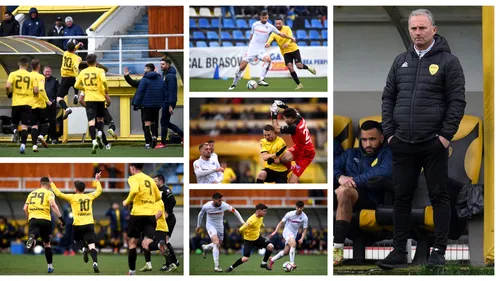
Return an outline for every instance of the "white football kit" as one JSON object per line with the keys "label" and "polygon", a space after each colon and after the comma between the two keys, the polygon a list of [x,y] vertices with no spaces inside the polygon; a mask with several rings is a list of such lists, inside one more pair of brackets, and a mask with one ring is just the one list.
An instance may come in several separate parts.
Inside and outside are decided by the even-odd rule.
{"label": "white football kit", "polygon": [[252,24],[251,32],[252,38],[250,42],[246,53],[244,56],[243,60],[248,62],[252,61],[256,58],[262,60],[266,53],[265,45],[268,39],[271,32],[278,34],[280,34],[279,30],[274,26],[267,21],[264,25],[261,21],[257,21]]}
{"label": "white football kit", "polygon": [[289,212],[283,217],[282,222],[285,222],[285,226],[282,235],[286,242],[287,241],[291,238],[295,239],[297,235],[298,231],[301,225],[305,230],[308,226],[308,219],[307,215],[303,212],[299,215],[296,215],[296,211],[294,210]]}
{"label": "white football kit", "polygon": [[206,225],[206,229],[210,237],[217,235],[220,241],[222,241],[224,232],[223,219],[225,211],[232,211],[233,207],[226,203],[222,202],[220,207],[215,207],[212,200],[204,204],[198,216],[197,227],[200,227],[205,213],[207,214]]}
{"label": "white football kit", "polygon": [[194,161],[193,165],[195,174],[197,179],[197,183],[207,184],[216,183],[220,183],[223,179],[223,172],[216,172],[215,170],[220,167],[219,162],[211,158],[209,160],[205,160],[200,157],[198,160]]}

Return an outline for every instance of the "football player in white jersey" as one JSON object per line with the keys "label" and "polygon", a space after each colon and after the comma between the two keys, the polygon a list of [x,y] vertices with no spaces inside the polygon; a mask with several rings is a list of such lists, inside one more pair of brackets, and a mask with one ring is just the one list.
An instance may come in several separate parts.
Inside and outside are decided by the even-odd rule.
{"label": "football player in white jersey", "polygon": [[207,245],[202,245],[203,254],[203,258],[206,258],[206,252],[212,250],[215,269],[216,272],[222,272],[219,263],[219,251],[223,238],[224,233],[223,218],[225,211],[231,211],[237,218],[241,224],[245,223],[239,212],[234,208],[222,200],[223,195],[217,192],[212,195],[212,200],[204,204],[198,216],[196,231],[197,232],[201,229],[201,225],[204,215],[207,214],[206,225],[206,229],[212,242]]}
{"label": "football player in white jersey", "polygon": [[276,34],[282,37],[287,38],[295,42],[296,42],[295,38],[291,37],[284,33],[279,31],[275,26],[268,22],[269,17],[268,12],[264,10],[260,14],[260,20],[252,24],[249,47],[240,64],[239,69],[236,73],[235,77],[231,86],[228,90],[233,90],[236,86],[241,78],[244,71],[249,61],[256,59],[264,62],[262,67],[260,79],[258,84],[262,86],[268,86],[269,84],[264,81],[265,76],[267,73],[271,64],[271,59],[265,48],[266,43],[271,32]]}
{"label": "football player in white jersey", "polygon": [[308,219],[307,215],[303,212],[304,204],[301,200],[296,203],[296,210],[288,212],[279,223],[276,228],[274,232],[269,235],[269,239],[276,234],[284,222],[285,226],[282,235],[286,242],[284,250],[280,251],[278,254],[271,258],[269,265],[271,269],[275,261],[279,259],[285,255],[289,254],[290,262],[295,269],[297,267],[294,262],[296,245],[296,236],[301,225],[303,229],[301,237],[298,241],[300,246],[304,241],[308,226]]}
{"label": "football player in white jersey", "polygon": [[211,157],[212,151],[210,146],[208,143],[204,143],[199,146],[200,155],[201,154],[200,158],[193,163],[194,171],[197,179],[197,183],[210,184],[215,184],[220,183],[223,179],[223,174],[224,168],[220,166],[219,161]]}

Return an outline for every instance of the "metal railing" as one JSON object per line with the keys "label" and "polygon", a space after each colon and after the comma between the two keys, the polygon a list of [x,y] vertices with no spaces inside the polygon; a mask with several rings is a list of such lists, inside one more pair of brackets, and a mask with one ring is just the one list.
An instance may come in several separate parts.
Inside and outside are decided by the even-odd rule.
{"label": "metal railing", "polygon": [[[246,201],[246,204],[231,204],[232,206],[237,207],[254,207],[253,201],[260,201],[264,203],[264,205],[266,201],[281,201],[280,205],[271,205],[273,206],[286,207],[290,207],[290,204],[287,204],[287,202],[292,201],[298,201],[300,200],[306,202],[312,199],[312,205],[308,205],[305,207],[310,208],[312,207],[317,208],[327,208],[327,204],[323,205],[316,204],[316,201],[322,201],[327,202],[327,197],[254,197],[250,198],[241,196],[242,197],[224,197],[224,201],[229,201],[227,202],[236,201]],[[197,201],[196,203],[190,203],[189,205],[191,208],[196,207],[201,207],[207,202],[211,199],[207,197],[189,197],[190,202]]]}

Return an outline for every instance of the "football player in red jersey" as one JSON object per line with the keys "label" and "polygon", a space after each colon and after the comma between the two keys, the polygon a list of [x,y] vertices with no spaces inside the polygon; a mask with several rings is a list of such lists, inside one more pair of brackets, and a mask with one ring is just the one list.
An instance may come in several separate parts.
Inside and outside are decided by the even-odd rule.
{"label": "football player in red jersey", "polygon": [[[275,100],[271,107],[272,124],[277,134],[290,134],[294,143],[293,147],[288,149],[281,157],[278,161],[290,167],[293,173],[289,176],[288,183],[298,183],[299,178],[315,157],[315,149],[312,141],[311,136],[304,118],[300,116],[299,112],[293,108],[289,108],[286,104],[279,100]],[[279,110],[278,108],[283,108],[285,109],[282,114],[287,126],[280,127],[277,119]],[[295,166],[291,167],[290,162],[295,161]]]}

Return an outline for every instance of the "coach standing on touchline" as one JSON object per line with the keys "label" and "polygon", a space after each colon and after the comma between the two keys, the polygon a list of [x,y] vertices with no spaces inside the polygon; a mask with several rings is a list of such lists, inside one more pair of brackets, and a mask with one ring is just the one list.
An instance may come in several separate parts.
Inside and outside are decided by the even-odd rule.
{"label": "coach standing on touchline", "polygon": [[378,266],[384,269],[408,266],[405,249],[411,225],[411,217],[412,201],[422,166],[425,174],[428,192],[433,209],[435,239],[434,247],[428,260],[428,267],[444,266],[450,219],[450,201],[447,191],[448,167],[448,145],[457,131],[465,110],[465,78],[459,61],[451,52],[446,39],[438,34],[431,12],[425,9],[418,9],[410,13],[408,22],[410,36],[413,42],[409,49],[396,57],[389,72],[382,97],[382,117],[383,131],[393,155],[393,178],[395,187],[393,251],[383,260],[378,262]]}

